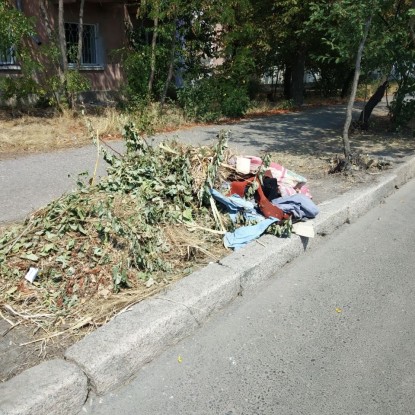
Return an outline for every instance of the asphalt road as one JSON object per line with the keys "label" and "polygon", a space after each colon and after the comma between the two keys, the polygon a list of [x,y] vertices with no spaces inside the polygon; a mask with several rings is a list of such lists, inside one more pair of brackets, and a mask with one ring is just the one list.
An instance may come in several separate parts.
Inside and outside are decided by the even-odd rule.
{"label": "asphalt road", "polygon": [[[323,152],[327,149],[341,151],[340,135],[345,116],[344,106],[332,106],[283,115],[245,120],[235,124],[214,126],[204,126],[167,134],[158,135],[153,138],[156,143],[163,139],[175,137],[184,142],[203,145],[213,143],[217,133],[223,128],[231,130],[231,145],[246,153],[257,155],[262,151],[286,151],[298,154],[309,154],[315,152]],[[0,160],[0,223],[22,219],[33,211],[45,205],[55,198],[75,188],[76,178],[79,173],[87,171],[92,174],[96,160],[96,149],[92,146],[73,149],[10,159]],[[122,151],[122,142],[110,143],[118,151]],[[99,163],[99,174],[105,174],[104,161]]]}
{"label": "asphalt road", "polygon": [[144,368],[130,383],[114,392],[101,397],[90,396],[81,413],[96,414],[151,415],[155,414],[184,415],[212,414],[235,415],[245,414],[312,415],[354,414],[375,415],[409,415],[415,413],[415,309],[414,305],[415,283],[414,273],[415,209],[415,180],[412,180],[382,204],[355,222],[340,229],[316,248],[310,250],[276,274],[274,279],[256,291],[239,298],[227,308],[214,316],[194,334],[170,349]]}

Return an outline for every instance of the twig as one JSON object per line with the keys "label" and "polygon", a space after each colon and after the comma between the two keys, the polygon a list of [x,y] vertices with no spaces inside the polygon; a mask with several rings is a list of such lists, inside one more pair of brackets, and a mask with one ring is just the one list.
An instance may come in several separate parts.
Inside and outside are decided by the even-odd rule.
{"label": "twig", "polygon": [[83,320],[82,320],[73,326],[60,332],[52,334],[42,338],[33,340],[29,342],[23,343],[22,343],[18,346],[24,346],[35,343],[40,342],[46,341],[52,338],[57,337],[70,331],[78,329],[90,323],[92,319],[92,317],[88,317]]}
{"label": "twig", "polygon": [[94,170],[93,176],[91,181],[91,185],[93,185],[95,181],[97,170],[99,164],[100,156],[100,141],[98,131],[98,129],[96,134],[97,140],[97,155]]}
{"label": "twig", "polygon": [[[6,256],[16,244],[21,238],[33,225],[33,224],[31,221],[29,224],[23,231],[14,241],[10,247],[9,247],[5,253]],[[6,243],[4,247],[8,245]]]}
{"label": "twig", "polygon": [[141,298],[130,303],[122,309],[112,317],[111,317],[110,321],[114,319],[125,312],[129,311],[130,308],[135,305],[139,303],[145,299],[152,296],[154,291],[156,291],[157,290],[152,290],[152,291],[145,295],[141,297]]}
{"label": "twig", "polygon": [[219,260],[219,258],[214,255],[207,250],[199,246],[195,245],[188,245],[188,248],[192,247],[200,251],[206,255],[207,256],[215,260]]}
{"label": "twig", "polygon": [[42,341],[48,340],[52,338],[57,337],[61,335],[66,333],[69,329],[63,331],[38,339],[34,340],[24,343],[19,344],[20,348],[21,347],[35,343],[40,342],[44,342]]}
{"label": "twig", "polygon": [[14,324],[16,323],[14,323],[10,320],[5,317],[1,312],[0,310],[0,316],[7,322],[12,326],[16,325]]}
{"label": "twig", "polygon": [[52,318],[55,316],[52,314],[41,314],[29,315],[20,313],[16,311],[10,306],[6,304],[5,303],[3,307],[11,313],[16,316],[18,316],[24,319],[29,320],[43,318]]}
{"label": "twig", "polygon": [[223,223],[218,210],[216,206],[215,202],[212,196],[210,196],[210,202],[212,211],[215,219],[218,225],[221,229],[223,231],[226,233],[226,229]]}
{"label": "twig", "polygon": [[223,235],[226,234],[226,231],[221,231],[208,228],[203,227],[193,223],[190,223],[180,222],[186,225],[188,227],[190,227],[202,230],[208,232],[212,233],[217,234]]}
{"label": "twig", "polygon": [[172,154],[178,155],[179,154],[178,152],[174,150],[169,147],[166,146],[161,143],[160,145],[159,143],[159,148],[163,149],[163,150]]}
{"label": "twig", "polygon": [[232,170],[236,171],[236,167],[234,166],[232,166],[226,163],[221,163],[221,166],[229,169]]}
{"label": "twig", "polygon": [[119,152],[112,147],[105,141],[101,138],[98,137],[98,140],[104,144],[106,146],[112,151],[121,157],[123,157],[123,154]]}
{"label": "twig", "polygon": [[7,335],[5,334],[8,334],[11,330],[17,326],[22,323],[22,320],[19,321],[15,324],[8,328],[3,332],[1,336],[3,337]]}

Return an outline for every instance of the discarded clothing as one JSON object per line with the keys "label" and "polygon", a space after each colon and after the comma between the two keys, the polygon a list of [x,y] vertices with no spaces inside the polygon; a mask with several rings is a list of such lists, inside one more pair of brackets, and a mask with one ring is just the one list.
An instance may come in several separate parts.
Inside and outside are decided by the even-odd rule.
{"label": "discarded clothing", "polygon": [[[279,220],[288,219],[289,215],[284,213],[280,208],[272,204],[266,197],[263,191],[261,186],[259,185],[256,191],[255,197],[257,202],[258,209],[266,218],[271,217],[279,219]],[[231,183],[231,189],[230,191],[231,195],[237,194],[242,198],[245,194],[245,190],[247,185],[255,181],[259,184],[259,180],[255,176],[242,181],[235,181]]]}
{"label": "discarded clothing", "polygon": [[298,219],[302,219],[306,218],[311,219],[315,217],[319,212],[318,208],[311,199],[306,196],[302,194],[295,194],[295,195],[283,197],[272,200],[272,203],[282,209],[284,212],[292,214],[294,218]]}
{"label": "discarded clothing", "polygon": [[[236,222],[238,213],[242,214],[247,222],[254,222],[255,224],[240,227],[233,232],[227,232],[224,236],[223,242],[225,247],[230,248],[238,249],[262,235],[269,226],[279,219],[272,217],[266,218],[255,210],[255,206],[253,203],[242,198],[236,194],[227,197],[223,195],[215,189],[210,190],[212,196],[226,208],[233,222]],[[274,206],[268,201],[269,204],[276,209],[278,208]]]}
{"label": "discarded clothing", "polygon": [[233,232],[227,232],[224,236],[224,247],[238,249],[244,246],[253,240],[261,236],[270,225],[278,221],[278,219],[272,218],[268,218],[254,225],[241,227],[237,229]]}
{"label": "discarded clothing", "polygon": [[264,216],[260,214],[256,211],[255,206],[252,202],[246,200],[235,194],[228,197],[222,194],[214,189],[210,189],[211,194],[214,198],[216,200],[226,207],[227,211],[233,222],[236,222],[238,213],[242,213],[247,221],[258,222],[264,220]]}
{"label": "discarded clothing", "polygon": [[265,195],[268,200],[272,200],[281,197],[281,195],[279,192],[277,179],[276,179],[272,177],[264,176],[263,179],[263,191]]}
{"label": "discarded clothing", "polygon": [[[297,193],[303,194],[310,198],[313,198],[307,185],[307,179],[300,175],[292,171],[287,169],[283,166],[275,162],[271,162],[268,170],[270,171],[273,178],[277,179],[278,183],[278,188],[282,197],[298,194]],[[262,159],[258,157],[254,156],[244,156],[252,161],[251,162],[250,169],[251,173],[255,173],[262,164]]]}

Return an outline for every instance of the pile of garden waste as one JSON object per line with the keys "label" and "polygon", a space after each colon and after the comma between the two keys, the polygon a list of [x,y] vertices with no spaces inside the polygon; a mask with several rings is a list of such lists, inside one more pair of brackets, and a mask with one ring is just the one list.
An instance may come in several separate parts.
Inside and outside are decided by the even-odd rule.
{"label": "pile of garden waste", "polygon": [[[107,164],[107,175],[96,184],[84,174],[79,176],[77,190],[64,195],[30,216],[24,223],[4,228],[0,234],[0,271],[2,288],[0,298],[2,317],[34,325],[43,338],[83,328],[82,334],[104,323],[131,305],[158,292],[175,280],[210,262],[218,260],[226,254],[227,239],[240,229],[256,226],[265,220],[272,222],[261,231],[280,236],[290,236],[293,214],[289,209],[279,219],[261,214],[262,201],[257,195],[273,167],[266,155],[258,164],[258,159],[251,158],[249,172],[240,172],[237,165],[238,157],[230,152],[227,145],[229,132],[221,132],[214,146],[195,147],[172,141],[151,147],[136,131],[131,123],[124,129],[126,152],[122,155],[103,149],[104,160]],[[230,212],[225,200],[236,197],[249,204],[249,209],[241,205]],[[234,182],[238,183],[240,196],[229,194]]]}

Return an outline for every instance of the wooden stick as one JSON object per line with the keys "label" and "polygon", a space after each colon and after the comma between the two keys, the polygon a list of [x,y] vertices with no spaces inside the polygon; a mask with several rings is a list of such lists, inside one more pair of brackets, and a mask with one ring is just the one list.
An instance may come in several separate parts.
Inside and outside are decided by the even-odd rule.
{"label": "wooden stick", "polygon": [[227,232],[225,231],[221,231],[208,228],[203,227],[198,225],[194,223],[187,223],[181,222],[184,224],[188,227],[190,227],[202,230],[208,232],[216,234],[224,235]]}
{"label": "wooden stick", "polygon": [[97,130],[96,134],[97,140],[97,154],[96,159],[93,176],[91,181],[91,185],[93,185],[95,181],[97,170],[99,164],[100,156],[100,142],[98,130]]}
{"label": "wooden stick", "polygon": [[215,202],[212,196],[210,198],[210,202],[213,214],[215,218],[217,223],[222,230],[223,231],[226,233],[226,229],[223,223],[218,210]]}

